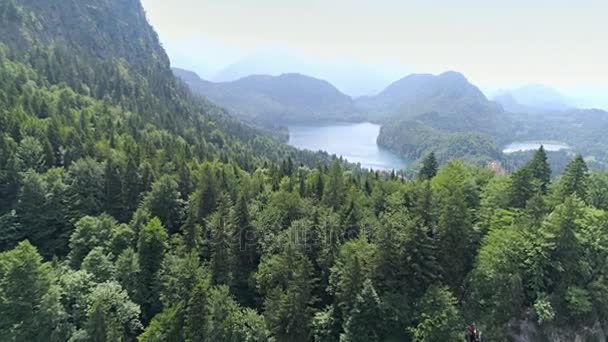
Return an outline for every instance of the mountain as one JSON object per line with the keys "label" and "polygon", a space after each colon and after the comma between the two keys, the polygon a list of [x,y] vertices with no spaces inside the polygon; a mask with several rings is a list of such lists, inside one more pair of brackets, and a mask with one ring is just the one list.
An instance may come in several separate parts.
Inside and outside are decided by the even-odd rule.
{"label": "mountain", "polygon": [[362,111],[379,120],[387,120],[396,117],[413,116],[429,112],[446,113],[462,112],[477,113],[486,113],[500,111],[499,107],[488,101],[481,91],[473,85],[460,73],[449,71],[439,75],[423,74],[413,74],[405,77],[393,83],[381,92],[375,96],[361,97],[356,100],[356,105]]}
{"label": "mountain", "polygon": [[296,122],[341,121],[355,120],[360,118],[350,97],[342,93],[328,82],[300,74],[284,74],[279,76],[255,75],[242,78],[235,81],[214,83],[200,79],[195,73],[175,68],[174,73],[184,81],[195,92],[226,108],[239,117],[249,122],[271,124],[283,124]]}
{"label": "mountain", "polygon": [[463,158],[485,160],[500,158],[499,145],[508,140],[512,123],[510,119],[498,104],[488,100],[480,90],[469,82],[462,74],[451,71],[439,75],[421,74],[410,75],[392,84],[376,96],[356,99],[356,107],[369,118],[384,123],[378,138],[378,143],[407,158],[416,159],[431,151],[435,150],[441,163],[453,158]]}
{"label": "mountain", "polygon": [[[320,153],[306,153],[285,146],[232,118],[222,109],[192,93],[170,72],[169,63],[137,0],[1,0],[0,5],[0,289],[0,341],[176,341],[412,341],[460,341],[465,331],[464,317],[482,330],[484,339],[494,341],[605,341],[608,258],[608,173],[589,172],[582,156],[572,159],[561,177],[551,180],[545,152],[539,149],[520,171],[496,179],[488,169],[454,160],[439,169],[431,157],[420,180],[403,180],[396,175],[362,170]],[[485,145],[483,137],[433,127],[416,116],[412,139],[448,135],[449,153],[465,155]],[[605,116],[600,110],[579,112],[588,126]],[[596,126],[596,137],[605,132],[605,127]]]}
{"label": "mountain", "polygon": [[[108,118],[122,133],[139,137],[148,128],[167,131],[174,135],[172,139],[184,139],[196,147],[200,158],[219,157],[237,159],[241,166],[251,166],[255,159],[281,159],[286,155],[298,155],[314,165],[313,155],[283,145],[229,115],[224,109],[192,93],[171,71],[170,62],[155,32],[148,22],[143,8],[138,0],[71,0],[63,1],[27,0],[21,1],[8,0],[0,2],[3,24],[0,33],[3,55],[18,66],[16,70],[26,70],[20,78],[33,79],[35,87],[52,91],[66,88],[78,96],[119,107],[130,114]],[[95,115],[86,120],[98,120]]]}
{"label": "mountain", "polygon": [[531,84],[516,89],[499,91],[492,99],[501,104],[505,110],[512,112],[544,112],[566,110],[573,107],[569,99],[555,89],[539,84]]}
{"label": "mountain", "polygon": [[396,64],[370,65],[356,62],[349,59],[322,59],[285,48],[279,47],[267,47],[256,51],[235,61],[210,77],[211,81],[222,82],[233,81],[251,75],[259,74],[276,76],[287,73],[299,73],[309,75],[313,77],[329,81],[341,91],[353,97],[375,94],[385,87],[399,75],[403,75],[407,71],[405,67]]}

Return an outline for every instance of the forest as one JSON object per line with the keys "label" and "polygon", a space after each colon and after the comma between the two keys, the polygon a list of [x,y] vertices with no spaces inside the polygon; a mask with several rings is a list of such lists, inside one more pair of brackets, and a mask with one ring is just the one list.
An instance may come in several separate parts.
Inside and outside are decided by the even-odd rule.
{"label": "forest", "polygon": [[0,5],[0,63],[0,341],[463,341],[467,324],[475,323],[487,341],[506,341],[525,335],[538,342],[557,338],[599,340],[608,319],[608,172],[590,172],[583,157],[572,158],[560,175],[553,177],[546,152],[541,147],[523,166],[507,176],[497,177],[489,169],[458,160],[440,162],[433,152],[426,155],[415,178],[406,179],[387,173],[365,171],[325,154],[296,151],[231,118],[225,111],[194,95],[172,75],[168,61],[137,0],[1,0]]}

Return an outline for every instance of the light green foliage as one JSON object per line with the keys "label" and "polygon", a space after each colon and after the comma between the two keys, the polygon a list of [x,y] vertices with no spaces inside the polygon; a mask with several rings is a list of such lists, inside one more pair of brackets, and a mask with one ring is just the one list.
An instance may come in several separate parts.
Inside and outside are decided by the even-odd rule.
{"label": "light green foliage", "polygon": [[555,313],[551,304],[550,299],[546,294],[541,294],[537,299],[534,304],[534,309],[538,319],[538,323],[541,324],[552,321],[555,317]]}
{"label": "light green foliage", "polygon": [[[138,1],[96,1],[94,7],[80,1],[0,1],[0,305],[0,341],[25,341],[149,341],[278,341],[397,340],[446,341],[462,339],[466,323],[476,322],[488,340],[506,341],[521,319],[533,323],[540,333],[549,326],[581,331],[608,322],[608,226],[606,173],[589,173],[584,158],[576,157],[557,180],[550,182],[547,155],[541,148],[524,167],[505,177],[494,177],[491,170],[450,159],[459,156],[477,163],[503,159],[496,145],[510,127],[501,112],[459,74],[447,73],[428,85],[416,84],[411,92],[430,100],[426,104],[409,97],[407,116],[383,126],[378,142],[415,159],[431,152],[419,180],[400,179],[391,174],[370,172],[323,154],[296,150],[261,134],[207,101],[194,96],[172,75],[167,58]],[[585,115],[582,123],[598,139],[606,135],[601,125],[592,126]],[[593,155],[606,155],[597,144]]]}
{"label": "light green foliage", "polygon": [[152,184],[152,190],[143,198],[143,206],[154,216],[158,217],[166,228],[171,232],[176,232],[183,220],[183,201],[181,200],[177,182],[171,176],[164,176]]}
{"label": "light green foliage", "polygon": [[77,327],[81,327],[85,326],[87,318],[87,313],[89,306],[89,297],[92,290],[96,285],[91,274],[83,270],[74,271],[72,270],[65,270],[59,277],[59,284],[62,290],[61,297],[61,302],[67,313],[70,321]]}
{"label": "light green foliage", "polygon": [[62,337],[62,330],[63,322],[66,318],[60,303],[60,290],[56,283],[50,265],[42,262],[42,258],[37,251],[28,241],[20,243],[15,249],[0,253],[0,339],[10,341],[60,341]]}
{"label": "light green foliage", "polygon": [[363,284],[361,291],[356,297],[354,305],[348,316],[344,328],[344,333],[339,340],[346,342],[383,341],[383,324],[384,320],[382,316],[381,303],[380,299],[373,286],[372,282],[368,279]]}
{"label": "light green foliage", "polygon": [[599,209],[608,210],[608,173],[602,172],[592,172],[590,175],[589,182],[588,195],[587,200],[589,204]]}
{"label": "light green foliage", "polygon": [[102,215],[98,217],[85,216],[75,224],[75,229],[70,238],[70,251],[69,258],[72,265],[78,267],[91,250],[96,247],[100,247],[105,250],[108,246],[111,240],[112,233],[116,225],[116,221],[112,218],[106,215]]}
{"label": "light green foliage", "polygon": [[421,342],[444,341],[461,341],[463,333],[463,320],[457,306],[456,300],[448,288],[441,286],[431,286],[421,299],[419,307],[419,312],[416,319],[417,323],[411,331],[414,341]]}
{"label": "light green foliage", "polygon": [[107,254],[105,254],[103,247],[94,247],[84,259],[81,266],[81,269],[91,274],[96,282],[100,283],[114,279],[114,274],[115,272],[114,265]]}
{"label": "light green foliage", "polygon": [[89,299],[91,304],[88,311],[87,331],[90,338],[96,341],[125,341],[132,340],[136,333],[143,329],[139,320],[140,310],[139,306],[132,302],[125,291],[116,282],[106,282],[96,286],[91,293]]}
{"label": "light green foliage", "polygon": [[30,170],[37,172],[43,171],[45,166],[45,160],[44,151],[42,146],[38,140],[32,137],[28,136],[23,139],[19,144],[17,150],[16,156],[17,166],[19,170],[24,172]]}

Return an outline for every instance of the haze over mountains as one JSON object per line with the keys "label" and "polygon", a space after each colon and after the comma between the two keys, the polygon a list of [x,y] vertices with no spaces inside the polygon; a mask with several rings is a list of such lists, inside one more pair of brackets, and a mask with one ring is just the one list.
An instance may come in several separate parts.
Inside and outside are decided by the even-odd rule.
{"label": "haze over mountains", "polygon": [[552,88],[539,84],[532,84],[510,90],[500,90],[494,95],[493,99],[501,104],[505,110],[513,112],[536,112],[559,111],[575,107],[574,100],[568,98],[556,90]]}
{"label": "haze over mountains", "polygon": [[174,73],[188,84],[191,89],[230,110],[237,115],[248,122],[272,124],[278,124],[292,122],[314,122],[332,120],[349,120],[362,119],[358,115],[353,100],[348,96],[342,93],[328,82],[299,74],[283,74],[279,76],[257,75],[249,76],[230,82],[211,82],[200,79],[195,73],[180,69],[174,69]]}
{"label": "haze over mountains", "polygon": [[[354,100],[325,81],[303,75],[255,76],[218,84],[204,81],[185,71],[181,77],[242,112],[227,110],[189,90],[171,71],[170,62],[139,0],[4,0],[0,2],[0,156],[0,341],[190,342],[194,341],[299,342],[461,341],[473,321],[488,341],[558,342],[565,341],[605,341],[608,334],[608,172],[589,172],[588,165],[608,165],[608,114],[599,110],[571,110],[537,114],[506,112],[458,72],[408,76],[374,97]],[[381,143],[414,158],[426,154],[416,173],[375,172],[324,154],[299,150],[280,143],[240,120],[248,115],[286,121],[344,115],[340,110],[359,111],[363,103],[362,119],[383,119]],[[496,147],[501,140],[532,137],[565,139],[583,157],[563,154],[567,164],[560,178],[551,178],[550,156],[542,148],[520,158],[520,167],[498,177],[484,162],[508,160]],[[251,2],[217,0],[240,9]],[[343,134],[346,143],[365,134]]]}
{"label": "haze over mountains", "polygon": [[[279,129],[283,138],[287,133],[284,127],[291,123],[313,123],[339,121],[369,121],[382,124],[377,143],[405,158],[415,160],[434,150],[440,161],[444,162],[454,157],[485,162],[502,158],[501,148],[511,141],[552,139],[562,141],[575,147],[577,151],[589,153],[601,162],[608,156],[602,149],[591,145],[591,141],[603,141],[594,126],[602,127],[608,116],[603,117],[603,111],[593,111],[592,119],[580,121],[576,134],[569,134],[571,120],[585,112],[575,109],[569,99],[549,87],[538,85],[527,86],[508,91],[504,89],[491,101],[462,74],[452,71],[437,74],[410,74],[390,84],[376,95],[353,98],[343,93],[327,81],[300,74],[285,74],[277,76],[255,75],[228,82],[209,82],[186,70],[174,69],[174,73],[188,84],[193,91],[228,109],[233,115],[271,133]],[[554,134],[549,134],[544,127],[552,127]],[[530,114],[542,114],[532,118]]]}

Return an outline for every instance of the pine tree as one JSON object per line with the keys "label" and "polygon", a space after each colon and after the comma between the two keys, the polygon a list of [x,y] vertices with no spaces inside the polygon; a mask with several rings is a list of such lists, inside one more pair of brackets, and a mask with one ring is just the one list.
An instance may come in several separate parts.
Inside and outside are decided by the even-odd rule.
{"label": "pine tree", "polygon": [[237,256],[237,265],[235,269],[234,285],[236,297],[240,303],[249,304],[253,304],[251,301],[254,295],[253,290],[249,285],[249,277],[255,270],[259,262],[258,242],[257,235],[254,228],[250,222],[248,205],[245,196],[241,193],[238,197],[235,208],[235,222],[237,230],[235,237],[237,239],[238,245],[236,252]]}
{"label": "pine tree", "polygon": [[195,223],[196,222],[202,223],[204,219],[214,211],[217,205],[218,196],[220,195],[219,185],[210,162],[204,162],[202,166],[196,192],[191,196],[194,196],[194,207],[192,207],[193,212],[189,213],[193,218]]}
{"label": "pine tree", "polygon": [[271,332],[278,341],[307,341],[310,333],[311,316],[309,306],[313,300],[312,295],[312,267],[309,261],[299,248],[292,243],[287,243],[279,255],[268,255],[262,261],[255,276],[261,292],[264,296],[264,314]]}
{"label": "pine tree", "polygon": [[124,206],[122,194],[122,188],[121,171],[118,164],[117,166],[113,159],[109,158],[105,166],[105,197],[104,195],[105,203],[105,211],[112,216],[116,218],[121,218],[123,221],[127,219],[121,214],[123,210]]}
{"label": "pine tree", "polygon": [[368,279],[364,281],[362,290],[356,297],[354,306],[349,315],[344,327],[344,334],[340,341],[351,342],[366,342],[383,341],[383,325],[384,319],[382,309],[382,304],[379,297],[374,288],[371,281]]}
{"label": "pine tree", "polygon": [[184,333],[184,340],[187,342],[202,342],[207,341],[208,320],[207,319],[207,308],[206,310],[208,287],[202,283],[196,286],[193,290],[185,312]]}
{"label": "pine tree", "polygon": [[588,168],[582,156],[578,155],[568,164],[557,185],[557,195],[559,199],[565,199],[567,196],[574,195],[581,199],[586,199],[587,195],[589,179]]}
{"label": "pine tree", "polygon": [[342,226],[344,230],[344,236],[346,240],[356,238],[360,235],[359,215],[353,198],[351,200],[347,210],[343,215],[344,217],[342,221]]}
{"label": "pine tree", "polygon": [[314,185],[314,192],[318,200],[321,200],[323,196],[325,184],[324,183],[324,178],[321,166],[319,165],[318,164],[317,171],[315,174]]}
{"label": "pine tree", "polygon": [[334,209],[334,210],[340,207],[343,202],[344,190],[344,182],[341,165],[336,159],[332,165],[329,174],[329,178],[324,190],[323,198],[323,202],[328,206]]}
{"label": "pine tree", "polygon": [[443,272],[445,282],[453,289],[458,289],[462,281],[467,275],[472,262],[471,237],[470,233],[471,227],[470,215],[466,204],[464,195],[460,189],[453,189],[442,201],[438,225],[438,232],[437,236],[439,257],[438,260]]}
{"label": "pine tree", "polygon": [[210,266],[213,277],[213,284],[231,285],[234,276],[236,261],[235,249],[238,245],[238,241],[235,241],[236,228],[236,219],[234,210],[231,206],[230,199],[225,194],[221,194],[218,203],[218,209],[209,219],[209,227],[210,239],[209,243],[210,253]]}
{"label": "pine tree", "polygon": [[159,280],[158,275],[166,247],[166,241],[168,237],[166,229],[162,226],[161,221],[157,218],[153,218],[139,233],[138,247],[137,249],[140,268],[139,279],[139,299],[138,301],[142,308],[142,317],[145,323],[149,322],[154,315],[160,310],[159,295]]}
{"label": "pine tree", "polygon": [[422,166],[417,177],[421,180],[429,180],[436,176],[438,169],[438,163],[436,158],[434,152],[430,152],[422,161]]}
{"label": "pine tree", "polygon": [[526,167],[522,167],[511,174],[511,206],[515,208],[525,208],[526,204],[531,197],[534,193],[533,182],[533,177],[530,168]]}
{"label": "pine tree", "polygon": [[548,160],[547,155],[543,146],[541,145],[539,149],[535,153],[531,161],[527,165],[531,173],[531,176],[538,180],[540,183],[540,189],[543,194],[547,193],[551,178],[551,169]]}

